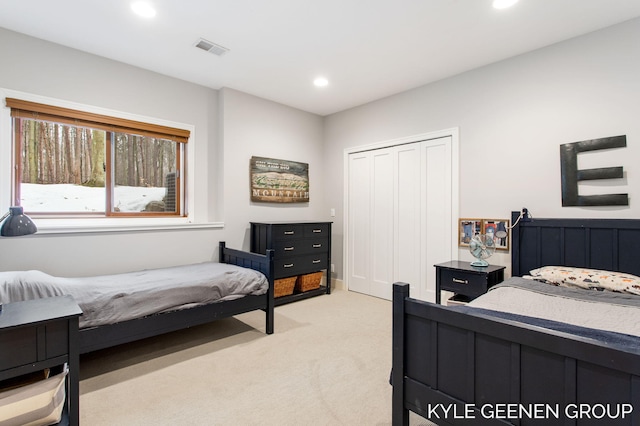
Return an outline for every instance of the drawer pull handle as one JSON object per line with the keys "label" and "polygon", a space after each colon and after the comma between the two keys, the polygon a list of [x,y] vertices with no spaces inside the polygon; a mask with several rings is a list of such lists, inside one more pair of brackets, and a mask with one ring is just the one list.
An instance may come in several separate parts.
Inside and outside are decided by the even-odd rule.
{"label": "drawer pull handle", "polygon": [[322,233],[322,229],[313,229],[313,233]]}
{"label": "drawer pull handle", "polygon": [[317,260],[313,260],[312,262],[313,264],[317,264],[321,262],[321,260],[319,259]]}
{"label": "drawer pull handle", "polygon": [[452,281],[456,283],[464,284],[468,284],[468,280],[463,280],[455,278],[453,278]]}
{"label": "drawer pull handle", "polygon": [[284,235],[294,235],[295,233],[295,231],[284,231]]}
{"label": "drawer pull handle", "polygon": [[321,248],[322,246],[322,244],[313,244],[313,248]]}
{"label": "drawer pull handle", "polygon": [[285,269],[286,268],[290,268],[294,266],[294,265],[292,262],[291,264],[287,264],[283,265]]}
{"label": "drawer pull handle", "polygon": [[294,247],[286,247],[285,246],[284,251],[290,251],[294,250]]}

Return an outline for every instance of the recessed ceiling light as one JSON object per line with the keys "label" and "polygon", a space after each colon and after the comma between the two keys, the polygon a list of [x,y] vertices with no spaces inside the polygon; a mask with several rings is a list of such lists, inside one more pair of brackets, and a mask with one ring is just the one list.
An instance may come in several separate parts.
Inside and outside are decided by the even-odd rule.
{"label": "recessed ceiling light", "polygon": [[144,18],[152,18],[156,16],[156,11],[150,3],[143,1],[139,1],[131,4],[131,9],[138,15]]}
{"label": "recessed ceiling light", "polygon": [[313,84],[317,87],[326,87],[329,83],[327,79],[323,77],[317,77],[313,82]]}
{"label": "recessed ceiling light", "polygon": [[508,8],[512,6],[519,1],[517,0],[494,0],[493,3],[493,7],[497,9],[504,9]]}

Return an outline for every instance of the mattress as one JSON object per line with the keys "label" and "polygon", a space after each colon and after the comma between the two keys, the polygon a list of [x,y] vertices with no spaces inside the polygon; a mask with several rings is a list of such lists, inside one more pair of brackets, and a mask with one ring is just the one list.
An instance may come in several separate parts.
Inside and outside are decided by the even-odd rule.
{"label": "mattress", "polygon": [[254,270],[224,263],[205,262],[196,264],[156,269],[127,273],[76,278],[56,277],[37,270],[0,272],[0,303],[6,303],[54,296],[71,295],[83,312],[79,321],[80,328],[85,328],[115,323],[163,312],[240,298],[247,295],[264,295],[268,289],[268,279],[261,273]]}
{"label": "mattress", "polygon": [[471,301],[467,306],[477,308],[556,321],[577,326],[613,332],[636,336],[640,336],[640,296],[606,291],[588,290],[556,286],[518,277],[512,277],[500,284],[491,288],[487,293]]}

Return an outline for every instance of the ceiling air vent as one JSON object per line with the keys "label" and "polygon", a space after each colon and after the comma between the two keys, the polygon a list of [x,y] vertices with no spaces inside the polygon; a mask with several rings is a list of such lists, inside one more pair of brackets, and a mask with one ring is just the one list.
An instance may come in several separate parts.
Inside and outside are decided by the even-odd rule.
{"label": "ceiling air vent", "polygon": [[215,55],[220,56],[224,55],[229,49],[214,43],[201,38],[196,42],[195,47],[199,48]]}

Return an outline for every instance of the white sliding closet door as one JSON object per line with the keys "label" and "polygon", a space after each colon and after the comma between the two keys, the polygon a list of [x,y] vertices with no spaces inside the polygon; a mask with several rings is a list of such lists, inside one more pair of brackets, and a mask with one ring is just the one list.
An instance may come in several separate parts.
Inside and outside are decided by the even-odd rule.
{"label": "white sliding closet door", "polygon": [[422,278],[419,284],[412,285],[410,290],[418,299],[435,302],[435,269],[433,265],[458,258],[451,255],[457,248],[457,211],[453,213],[453,194],[458,192],[453,189],[452,151],[451,137],[428,141],[422,145],[422,156],[425,166],[422,171],[424,188],[422,197],[421,220],[422,237],[421,244]]}
{"label": "white sliding closet door", "polygon": [[451,201],[452,197],[451,138],[447,137],[348,154],[347,287],[351,290],[391,300],[393,282],[402,281],[410,283],[412,296],[425,300],[435,300],[435,273],[433,265],[451,259],[452,232]]}
{"label": "white sliding closet door", "polygon": [[350,289],[386,299],[391,298],[391,286],[393,282],[393,258],[388,251],[393,243],[393,219],[394,215],[393,196],[394,181],[387,179],[392,175],[394,168],[394,158],[392,148],[373,151],[350,155],[350,169],[354,175],[349,180],[349,201],[349,211],[355,213],[349,217],[349,228],[353,230],[349,235],[350,246],[355,248],[349,254],[349,262],[355,266],[351,271]]}
{"label": "white sliding closet door", "polygon": [[371,156],[369,152],[362,152],[349,155],[348,206],[349,215],[347,221],[349,231],[347,244],[350,248],[347,254],[347,262],[349,266],[349,290],[370,294],[370,256],[369,252],[371,237],[370,210],[369,206],[371,202]]}
{"label": "white sliding closet door", "polygon": [[411,284],[411,294],[419,294],[413,289],[420,284],[422,263],[421,254],[421,195],[424,189],[421,172],[422,160],[422,143],[417,143],[396,147],[396,169],[394,173],[395,187],[394,205],[395,213],[393,220],[394,226],[394,242],[393,246],[394,272],[394,281],[401,281]]}

